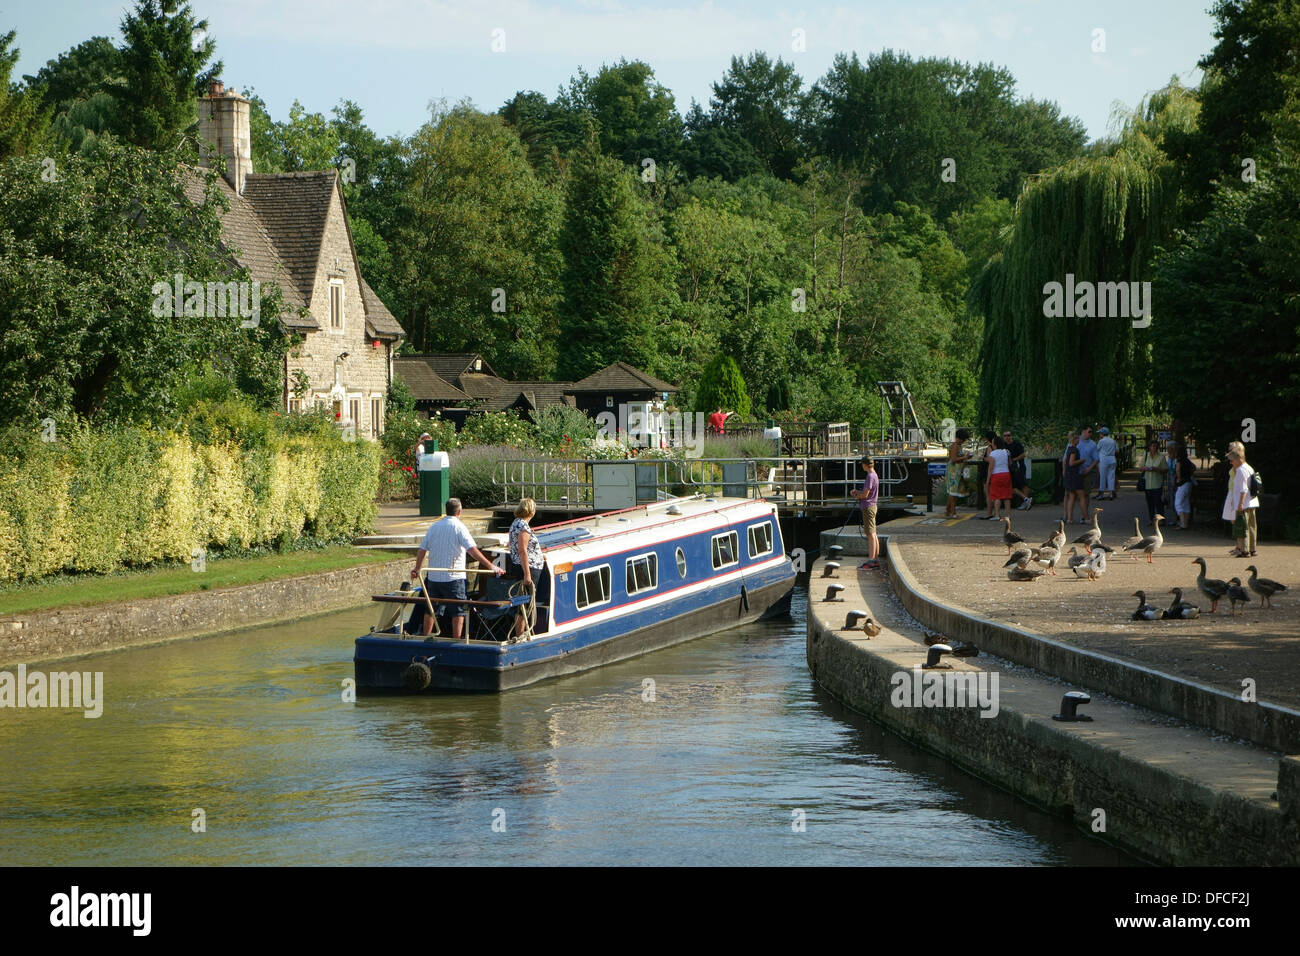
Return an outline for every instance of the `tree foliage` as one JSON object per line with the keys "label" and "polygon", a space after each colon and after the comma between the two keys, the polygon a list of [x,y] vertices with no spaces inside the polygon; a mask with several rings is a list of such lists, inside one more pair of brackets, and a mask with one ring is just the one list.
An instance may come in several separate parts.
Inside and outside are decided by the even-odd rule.
{"label": "tree foliage", "polygon": [[751,404],[744,378],[734,360],[723,353],[718,353],[705,367],[701,373],[695,399],[695,410],[705,412],[720,408],[726,411],[733,411],[742,419],[749,416]]}

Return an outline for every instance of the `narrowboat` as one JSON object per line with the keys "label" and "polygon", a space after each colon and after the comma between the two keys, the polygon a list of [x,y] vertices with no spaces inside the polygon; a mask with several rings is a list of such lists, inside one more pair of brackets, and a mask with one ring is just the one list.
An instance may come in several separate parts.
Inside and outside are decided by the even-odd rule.
{"label": "narrowboat", "polygon": [[[355,641],[354,668],[358,692],[498,692],[612,663],[766,617],[788,613],[795,576],[794,565],[785,552],[776,506],[763,500],[693,497],[675,499],[534,528],[546,561],[533,595],[525,594],[521,583],[486,574],[470,575],[468,613],[462,638],[454,642],[444,620],[430,637],[422,637],[424,618],[436,608],[418,586],[374,598],[383,604],[378,625]],[[505,561],[506,535],[478,539],[481,551]],[[524,617],[524,632],[516,636],[516,618]]]}

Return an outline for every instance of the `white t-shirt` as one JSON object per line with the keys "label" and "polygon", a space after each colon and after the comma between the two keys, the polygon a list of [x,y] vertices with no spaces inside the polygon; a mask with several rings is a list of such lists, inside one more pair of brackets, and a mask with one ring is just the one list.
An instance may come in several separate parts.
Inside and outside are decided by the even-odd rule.
{"label": "white t-shirt", "polygon": [[1225,502],[1222,518],[1228,521],[1235,520],[1237,508],[1243,494],[1246,496],[1246,508],[1259,508],[1259,502],[1257,497],[1252,498],[1249,493],[1249,480],[1255,471],[1249,464],[1243,462],[1231,476],[1230,486]]}
{"label": "white t-shirt", "polygon": [[418,547],[427,552],[427,566],[433,568],[449,568],[453,571],[426,571],[429,580],[442,583],[465,579],[466,551],[477,546],[474,539],[459,517],[446,516],[430,525]]}
{"label": "white t-shirt", "polygon": [[1009,453],[1007,449],[994,449],[988,454],[991,462],[991,469],[990,474],[996,474],[1009,472]]}

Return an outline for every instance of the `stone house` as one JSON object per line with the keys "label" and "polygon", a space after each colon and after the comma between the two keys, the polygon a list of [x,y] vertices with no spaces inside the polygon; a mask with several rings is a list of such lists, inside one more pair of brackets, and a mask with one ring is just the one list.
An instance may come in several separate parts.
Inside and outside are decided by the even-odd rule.
{"label": "stone house", "polygon": [[[260,283],[279,283],[287,307],[281,321],[287,331],[301,334],[304,340],[285,357],[283,410],[290,412],[326,406],[342,427],[355,427],[355,435],[376,438],[384,431],[387,392],[393,376],[393,355],[405,332],[362,276],[349,224],[338,170],[258,175],[252,171],[250,101],[216,81],[198,103],[202,165],[209,166],[216,155],[225,159],[224,178],[218,182],[231,209],[223,216],[223,240],[236,251],[235,259]],[[193,198],[201,198],[202,182],[192,179]]]}

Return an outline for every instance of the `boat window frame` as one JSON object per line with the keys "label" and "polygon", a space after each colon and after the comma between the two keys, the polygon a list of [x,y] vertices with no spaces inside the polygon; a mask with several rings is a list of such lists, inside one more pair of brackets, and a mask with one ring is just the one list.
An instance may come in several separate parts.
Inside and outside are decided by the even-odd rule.
{"label": "boat window frame", "polygon": [[[577,569],[574,578],[574,588],[575,606],[579,611],[608,604],[612,601],[612,566],[607,563],[592,567]],[[581,603],[578,593],[578,588],[587,574],[604,572],[602,583],[605,589],[604,599],[600,601],[589,601],[585,604]],[[583,591],[587,590],[584,584]]]}
{"label": "boat window frame", "polygon": [[[656,590],[658,586],[658,556],[656,551],[649,551],[626,557],[625,562],[625,587],[628,595],[632,596],[650,591]],[[651,583],[645,586],[633,589],[631,578],[634,562],[646,560],[650,573]]]}
{"label": "boat window frame", "polygon": [[683,549],[679,545],[676,549],[675,559],[677,569],[680,578],[685,579],[687,575],[687,560]]}
{"label": "boat window frame", "polygon": [[[737,530],[733,529],[711,536],[711,555],[713,570],[717,571],[738,565],[740,561],[739,550],[739,539]],[[725,562],[719,563],[720,552],[718,546],[718,541],[723,538],[733,538],[731,545],[732,560]]]}
{"label": "boat window frame", "polygon": [[[766,556],[775,553],[775,538],[770,520],[765,519],[757,523],[747,526],[747,542],[750,559]],[[754,547],[754,532],[760,528],[765,529],[768,538],[766,550],[756,551]]]}

